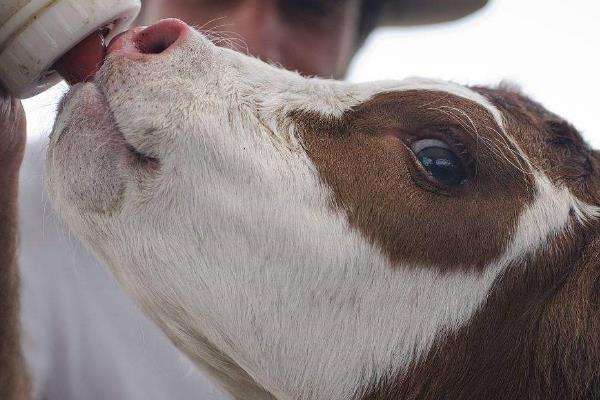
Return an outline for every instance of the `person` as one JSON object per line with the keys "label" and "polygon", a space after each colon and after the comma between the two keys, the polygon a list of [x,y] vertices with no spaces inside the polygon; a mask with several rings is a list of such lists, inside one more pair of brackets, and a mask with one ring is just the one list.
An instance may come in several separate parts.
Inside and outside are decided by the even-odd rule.
{"label": "person", "polygon": [[[15,199],[19,190],[19,225],[21,240],[19,259],[21,277],[22,341],[35,399],[52,400],[113,400],[216,399],[225,398],[135,307],[121,292],[109,274],[60,224],[48,205],[42,187],[44,148],[39,142],[28,146],[18,189],[16,184],[25,145],[25,117],[20,103],[0,91],[0,237],[0,274],[8,272],[14,251]],[[207,32],[218,44],[228,46],[308,76],[343,78],[351,59],[374,27],[381,24],[408,25],[447,21],[464,16],[482,7],[486,0],[236,0],[144,0],[139,22],[145,24],[167,17],[179,18]],[[0,287],[0,302],[9,302]],[[17,313],[13,303],[12,317]],[[0,362],[3,354],[0,340]],[[7,284],[0,278],[0,286]]]}

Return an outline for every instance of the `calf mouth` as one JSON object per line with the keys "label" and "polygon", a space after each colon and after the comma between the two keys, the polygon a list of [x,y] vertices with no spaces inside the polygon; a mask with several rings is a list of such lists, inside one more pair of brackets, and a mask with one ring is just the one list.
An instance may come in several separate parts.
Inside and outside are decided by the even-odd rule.
{"label": "calf mouth", "polygon": [[[72,88],[63,98],[58,106],[58,116],[65,112],[70,102],[79,102],[78,115],[71,115],[67,118],[84,118],[93,121],[97,121],[101,120],[109,122],[109,126],[105,126],[103,130],[106,134],[106,138],[114,149],[120,154],[125,165],[130,168],[137,170],[155,171],[159,170],[161,164],[158,158],[145,153],[128,141],[121,129],[114,116],[113,111],[104,93],[97,85],[92,82],[75,84]],[[68,134],[78,134],[73,132],[65,132]]]}

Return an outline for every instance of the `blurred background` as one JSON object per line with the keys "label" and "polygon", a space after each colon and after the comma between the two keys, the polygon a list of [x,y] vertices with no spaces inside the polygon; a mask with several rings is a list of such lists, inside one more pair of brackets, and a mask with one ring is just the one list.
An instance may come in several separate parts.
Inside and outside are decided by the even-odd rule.
{"label": "blurred background", "polygon": [[[600,117],[596,115],[600,102],[600,0],[492,0],[489,5],[476,14],[456,22],[418,27],[392,28],[380,28],[373,33],[354,59],[348,75],[350,81],[367,81],[385,79],[401,79],[412,76],[444,79],[466,84],[479,84],[494,85],[506,79],[520,86],[524,92],[574,124],[595,147],[600,148]],[[59,96],[66,91],[66,85],[59,85],[54,89],[25,102],[28,118],[28,140],[46,140],[50,130]]]}

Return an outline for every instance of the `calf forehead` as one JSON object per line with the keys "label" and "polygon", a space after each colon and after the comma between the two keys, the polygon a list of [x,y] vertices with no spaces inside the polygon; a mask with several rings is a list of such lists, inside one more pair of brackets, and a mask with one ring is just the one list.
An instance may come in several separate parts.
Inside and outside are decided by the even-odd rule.
{"label": "calf forehead", "polygon": [[567,187],[578,198],[590,204],[598,204],[598,179],[593,179],[597,173],[592,150],[575,127],[559,116],[549,111],[538,103],[528,98],[513,88],[505,87],[493,89],[479,87],[474,89],[490,100],[502,113],[506,129],[515,139],[531,161],[535,168],[544,172],[555,185]]}

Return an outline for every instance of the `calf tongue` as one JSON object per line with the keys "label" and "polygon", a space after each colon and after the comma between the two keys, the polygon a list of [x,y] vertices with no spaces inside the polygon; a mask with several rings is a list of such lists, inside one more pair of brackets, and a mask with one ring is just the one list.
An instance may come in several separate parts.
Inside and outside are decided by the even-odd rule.
{"label": "calf tongue", "polygon": [[73,84],[90,80],[94,78],[94,76],[101,66],[106,56],[106,49],[104,43],[104,36],[100,30],[93,33],[78,44],[68,52],[54,64],[54,68],[68,83]]}

